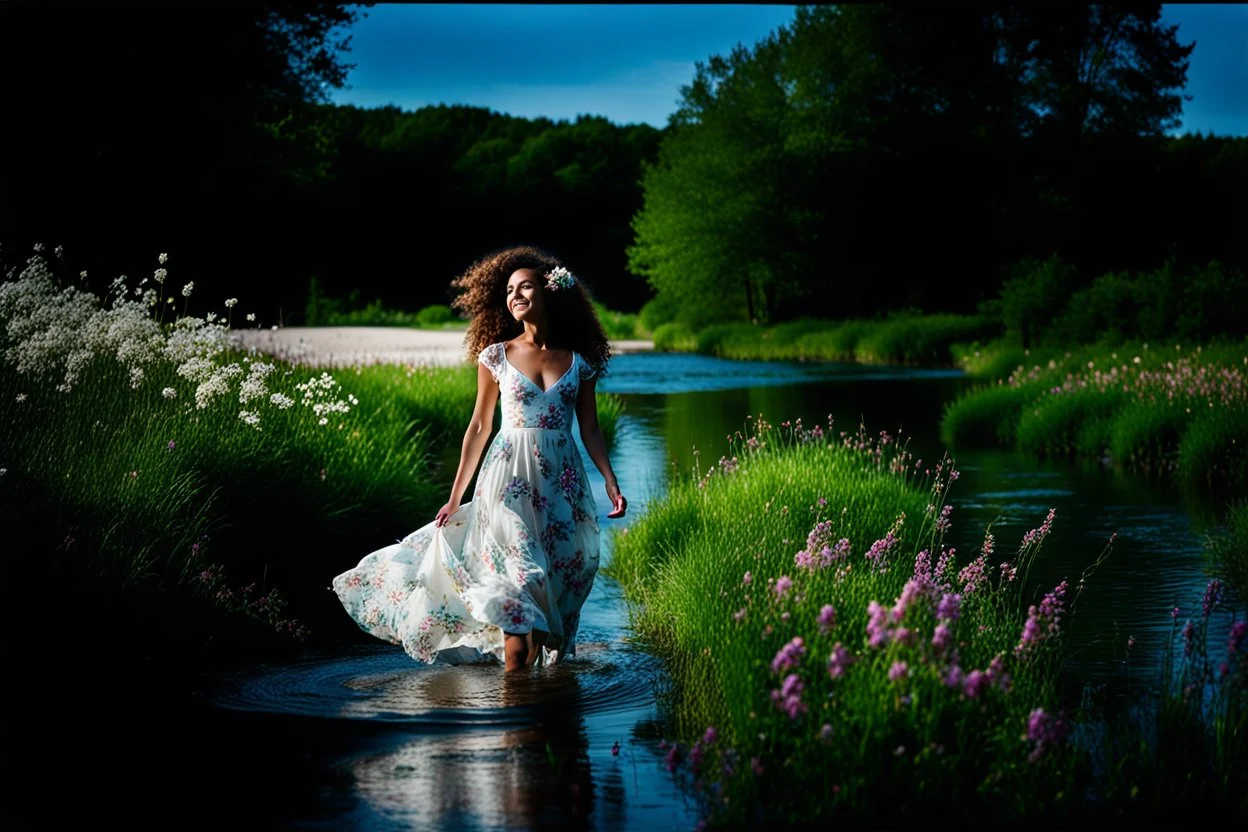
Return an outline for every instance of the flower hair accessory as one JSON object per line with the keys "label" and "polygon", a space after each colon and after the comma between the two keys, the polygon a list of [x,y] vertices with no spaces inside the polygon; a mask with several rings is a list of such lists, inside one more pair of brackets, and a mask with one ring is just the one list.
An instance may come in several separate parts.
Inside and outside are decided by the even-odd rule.
{"label": "flower hair accessory", "polygon": [[571,288],[575,281],[574,275],[565,268],[560,266],[553,269],[546,274],[546,288],[553,291]]}

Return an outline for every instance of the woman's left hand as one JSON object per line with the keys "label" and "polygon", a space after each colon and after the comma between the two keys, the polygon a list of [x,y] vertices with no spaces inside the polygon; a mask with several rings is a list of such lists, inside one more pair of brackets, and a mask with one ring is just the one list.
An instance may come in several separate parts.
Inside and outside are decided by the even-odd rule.
{"label": "woman's left hand", "polygon": [[610,483],[607,486],[607,494],[613,506],[613,510],[606,515],[608,518],[615,519],[624,516],[627,508],[627,501],[620,491],[617,485]]}

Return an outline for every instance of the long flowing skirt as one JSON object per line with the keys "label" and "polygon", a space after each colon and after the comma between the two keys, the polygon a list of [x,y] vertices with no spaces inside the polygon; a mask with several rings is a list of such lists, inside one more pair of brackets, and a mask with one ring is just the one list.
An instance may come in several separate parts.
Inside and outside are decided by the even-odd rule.
{"label": "long flowing skirt", "polygon": [[545,645],[540,657],[547,662],[574,655],[581,611],[599,566],[599,528],[588,478],[569,429],[505,428],[499,432],[485,454],[471,501],[462,505],[441,529],[431,522],[398,542],[367,554],[355,567],[333,578],[333,588],[350,616],[369,634],[400,645],[415,659],[426,663],[504,660],[504,633],[535,633]]}

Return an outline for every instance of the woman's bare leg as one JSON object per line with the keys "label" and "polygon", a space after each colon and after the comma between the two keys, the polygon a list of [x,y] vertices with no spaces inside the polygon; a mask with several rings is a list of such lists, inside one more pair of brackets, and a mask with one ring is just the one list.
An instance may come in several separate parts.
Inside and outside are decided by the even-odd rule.
{"label": "woman's bare leg", "polygon": [[504,638],[505,672],[522,670],[528,667],[527,659],[530,653],[530,634],[505,633]]}

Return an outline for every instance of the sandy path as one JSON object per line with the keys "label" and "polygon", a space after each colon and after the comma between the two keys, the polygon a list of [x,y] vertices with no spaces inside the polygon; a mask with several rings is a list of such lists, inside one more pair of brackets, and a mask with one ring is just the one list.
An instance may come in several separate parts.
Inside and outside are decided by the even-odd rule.
{"label": "sandy path", "polygon": [[[304,365],[327,368],[382,363],[409,364],[419,366],[450,366],[466,362],[463,331],[424,330],[393,327],[289,327],[276,329],[236,329],[233,334],[245,347],[254,347],[263,353]],[[650,340],[612,340],[611,345],[614,354],[654,349]]]}

